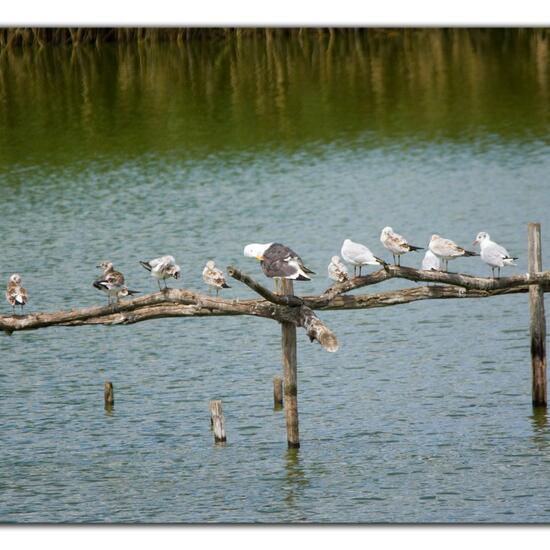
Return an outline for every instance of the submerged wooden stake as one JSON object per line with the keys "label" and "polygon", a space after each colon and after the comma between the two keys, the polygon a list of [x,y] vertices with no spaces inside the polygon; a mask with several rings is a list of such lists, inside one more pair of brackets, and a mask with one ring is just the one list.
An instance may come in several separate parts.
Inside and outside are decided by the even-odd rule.
{"label": "submerged wooden stake", "polygon": [[213,428],[214,434],[214,439],[216,443],[222,442],[226,442],[226,438],[224,422],[224,418],[222,408],[222,404],[221,400],[213,400],[209,402],[209,407],[211,415],[211,424]]}
{"label": "submerged wooden stake", "polygon": [[111,409],[114,405],[114,391],[112,382],[108,381],[106,381],[104,385],[104,398],[105,408],[107,409]]}
{"label": "submerged wooden stake", "polygon": [[[287,432],[287,440],[289,448],[296,448],[300,447],[299,436],[298,403],[297,400],[297,359],[296,336],[296,324],[289,322],[282,322],[282,356],[284,383],[284,404]],[[281,294],[294,295],[293,285],[293,281],[286,279],[281,279]]]}
{"label": "submerged wooden stake", "polygon": [[[546,326],[544,306],[544,295],[543,288],[539,285],[530,285],[529,290],[530,318],[531,352],[532,366],[532,400],[533,406],[547,406],[547,370],[546,347]],[[541,232],[540,223],[528,223],[528,268],[530,274],[542,271]]]}
{"label": "submerged wooden stake", "polygon": [[274,408],[278,409],[282,408],[283,404],[283,379],[279,376],[275,376],[273,379],[273,390],[274,404]]}

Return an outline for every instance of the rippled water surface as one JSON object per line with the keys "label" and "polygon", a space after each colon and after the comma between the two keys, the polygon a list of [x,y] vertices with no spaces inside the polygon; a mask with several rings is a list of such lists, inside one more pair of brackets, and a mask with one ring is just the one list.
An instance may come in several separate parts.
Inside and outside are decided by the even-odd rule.
{"label": "rippled water surface", "polygon": [[[0,186],[1,279],[20,271],[30,294],[29,312],[97,305],[105,299],[91,286],[99,260],[111,259],[125,274],[130,287],[152,292],[156,286],[136,260],[173,253],[183,266],[183,286],[199,290],[204,262],[213,257],[222,267],[232,263],[263,279],[259,266],[241,255],[244,243],[278,241],[291,245],[319,275],[297,288],[308,295],[327,288],[326,265],[346,237],[368,244],[376,254],[388,257],[377,238],[386,224],[423,246],[434,231],[467,246],[482,229],[520,257],[515,273],[526,271],[527,222],[542,221],[544,266],[550,265],[548,36],[540,31],[438,31],[307,35],[298,40],[275,36],[267,46],[263,38],[187,45],[112,46],[9,51],[0,54]],[[342,342],[338,353],[329,355],[298,332],[299,390],[301,449],[287,451],[284,413],[272,410],[272,377],[280,372],[280,327],[271,321],[253,318],[165,319],[124,327],[52,328],[0,337],[0,520],[6,522],[548,522],[550,518],[550,433],[545,412],[532,410],[527,295],[515,295],[481,300],[428,301],[382,309],[318,313]],[[209,427],[208,400],[223,399],[228,443],[215,447]],[[491,271],[478,258],[452,262],[453,269],[486,276]],[[103,409],[103,382],[113,380],[116,403],[110,414]],[[235,281],[226,297],[252,296]],[[409,254],[402,263],[418,266],[422,256]],[[379,289],[406,287],[412,283],[391,281]]]}

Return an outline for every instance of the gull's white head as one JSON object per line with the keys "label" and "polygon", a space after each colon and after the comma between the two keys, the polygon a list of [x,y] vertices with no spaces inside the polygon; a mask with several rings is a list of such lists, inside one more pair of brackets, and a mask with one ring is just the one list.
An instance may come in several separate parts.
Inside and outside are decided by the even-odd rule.
{"label": "gull's white head", "polygon": [[108,261],[104,261],[95,267],[103,269],[105,271],[109,271],[113,269],[113,265],[112,262]]}
{"label": "gull's white head", "polygon": [[244,251],[244,256],[248,257],[255,258],[261,261],[266,250],[270,247],[272,243],[262,244],[257,243],[253,243],[245,246]]}
{"label": "gull's white head", "polygon": [[385,226],[382,231],[382,235],[388,235],[388,234],[393,232],[393,229],[389,226]]}
{"label": "gull's white head", "polygon": [[331,258],[331,262],[334,264],[336,264],[340,263],[340,257],[336,255]]}
{"label": "gull's white head", "polygon": [[479,232],[476,238],[473,242],[473,245],[480,244],[484,241],[490,240],[490,236],[488,233],[484,232]]}
{"label": "gull's white head", "polygon": [[17,273],[13,273],[9,278],[9,281],[16,284],[20,284],[22,280],[21,276]]}
{"label": "gull's white head", "polygon": [[206,262],[206,267],[211,270],[214,269],[215,265],[215,262],[211,260],[210,260]]}
{"label": "gull's white head", "polygon": [[440,238],[440,236],[436,234],[433,234],[431,237],[431,241],[434,241]]}

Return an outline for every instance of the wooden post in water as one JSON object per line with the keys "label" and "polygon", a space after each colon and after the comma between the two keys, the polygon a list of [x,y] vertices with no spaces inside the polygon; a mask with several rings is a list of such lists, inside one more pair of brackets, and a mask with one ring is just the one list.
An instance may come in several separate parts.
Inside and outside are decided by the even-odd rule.
{"label": "wooden post in water", "polygon": [[[546,347],[546,326],[544,306],[544,293],[541,285],[530,285],[529,290],[530,318],[531,352],[532,364],[532,400],[533,406],[547,406],[547,370]],[[530,274],[542,271],[541,234],[540,223],[528,223],[528,269]]]}
{"label": "wooden post in water", "polygon": [[108,381],[106,381],[104,385],[104,397],[105,409],[111,409],[114,405],[114,391],[112,382]]}
{"label": "wooden post in water", "polygon": [[221,400],[210,400],[209,407],[211,415],[211,424],[213,428],[214,434],[214,439],[216,443],[226,442],[226,437],[224,423],[224,418],[222,408],[222,404]]}
{"label": "wooden post in water", "polygon": [[274,408],[278,410],[282,408],[283,404],[283,379],[279,376],[275,376],[273,379],[273,386]]}
{"label": "wooden post in water", "polygon": [[[297,358],[296,335],[296,324],[287,322],[281,322],[282,328],[282,356],[284,383],[284,404],[287,432],[287,440],[289,448],[299,448],[299,427],[298,414],[297,391]],[[293,281],[286,279],[281,279],[281,285],[280,294],[285,295],[294,295]]]}

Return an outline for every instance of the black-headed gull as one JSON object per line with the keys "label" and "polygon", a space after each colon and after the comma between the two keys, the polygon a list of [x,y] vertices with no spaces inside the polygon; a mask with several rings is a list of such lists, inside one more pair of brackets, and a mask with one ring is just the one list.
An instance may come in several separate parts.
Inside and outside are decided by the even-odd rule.
{"label": "black-headed gull", "polygon": [[368,247],[362,244],[354,242],[347,238],[343,243],[341,250],[341,256],[344,261],[353,265],[354,267],[354,276],[356,276],[357,267],[359,267],[359,276],[361,276],[361,268],[365,265],[387,265],[383,260],[374,256]]}
{"label": "black-headed gull", "polygon": [[175,258],[170,255],[166,255],[149,261],[140,261],[139,263],[150,272],[152,277],[156,278],[160,291],[161,289],[160,281],[163,280],[166,288],[167,288],[166,279],[171,278],[171,277],[177,279],[181,276],[181,267],[175,263]]}
{"label": "black-headed gull", "polygon": [[481,259],[491,267],[493,279],[494,277],[494,269],[498,268],[498,278],[500,278],[500,268],[506,266],[517,266],[514,262],[517,258],[510,255],[505,248],[493,241],[491,239],[489,234],[485,232],[479,232],[473,243],[475,245],[480,244]]}
{"label": "black-headed gull", "polygon": [[442,266],[441,259],[437,256],[429,249],[426,252],[422,261],[421,268],[422,270],[431,271],[441,271]]}

